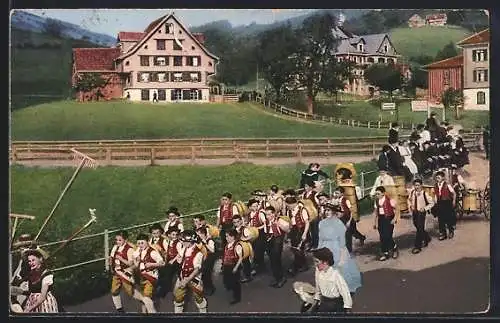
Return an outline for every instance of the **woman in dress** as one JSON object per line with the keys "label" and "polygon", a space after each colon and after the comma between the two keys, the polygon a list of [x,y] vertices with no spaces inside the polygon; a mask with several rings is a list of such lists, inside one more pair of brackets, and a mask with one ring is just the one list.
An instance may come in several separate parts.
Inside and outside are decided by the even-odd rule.
{"label": "woman in dress", "polygon": [[418,169],[416,164],[412,158],[412,153],[409,147],[409,142],[407,141],[401,141],[399,144],[398,149],[403,160],[404,165],[411,174],[412,175],[410,177],[408,173],[406,179],[407,181],[411,181],[416,174],[418,174]]}
{"label": "woman in dress", "polygon": [[360,271],[355,261],[347,250],[345,236],[346,232],[346,228],[344,224],[340,219],[343,214],[340,207],[329,203],[325,207],[325,217],[319,224],[319,241],[318,248],[328,248],[333,253],[334,263],[333,267],[339,270],[346,282],[351,293],[355,293],[357,289],[362,286],[362,280]]}
{"label": "woman in dress", "polygon": [[59,312],[57,302],[51,291],[53,283],[53,275],[46,267],[44,263],[44,257],[39,250],[33,249],[35,250],[28,250],[26,253],[27,260],[29,268],[28,278],[29,290],[29,295],[24,310],[25,313],[55,313]]}

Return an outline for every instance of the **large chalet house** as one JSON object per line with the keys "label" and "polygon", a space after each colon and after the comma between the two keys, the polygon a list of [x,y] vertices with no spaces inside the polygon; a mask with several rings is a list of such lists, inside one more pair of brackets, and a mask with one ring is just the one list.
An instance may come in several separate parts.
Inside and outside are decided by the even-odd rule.
{"label": "large chalet house", "polygon": [[428,100],[433,103],[440,103],[441,95],[446,89],[451,88],[462,90],[464,97],[464,110],[489,110],[489,48],[490,38],[489,29],[487,29],[468,37],[456,44],[462,48],[462,53],[457,56],[429,64],[423,68],[428,69]]}
{"label": "large chalet house", "polygon": [[[120,98],[127,98],[133,101],[189,101],[208,102],[210,88],[208,84],[210,76],[216,74],[216,64],[220,59],[205,48],[203,34],[191,33],[174,14],[168,14],[154,21],[142,32],[119,32],[116,47],[112,48],[74,48],[73,53],[73,61],[72,80],[73,86],[84,73],[98,73],[109,82],[100,92],[105,99]],[[78,93],[79,100],[94,93]]]}
{"label": "large chalet house", "polygon": [[412,76],[408,65],[398,64],[398,59],[400,57],[390,39],[389,34],[371,34],[358,36],[348,32],[340,26],[333,29],[334,36],[340,40],[336,51],[335,56],[339,62],[345,60],[349,60],[355,62],[357,67],[354,71],[354,78],[346,87],[344,92],[363,96],[371,96],[377,91],[375,87],[366,82],[364,78],[364,72],[365,68],[375,63],[395,64],[401,72],[404,77],[409,79]]}

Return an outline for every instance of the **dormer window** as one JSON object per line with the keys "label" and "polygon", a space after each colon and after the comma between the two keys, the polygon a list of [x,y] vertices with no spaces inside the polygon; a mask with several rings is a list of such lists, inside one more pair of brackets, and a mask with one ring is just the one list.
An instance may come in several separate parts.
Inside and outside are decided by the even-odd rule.
{"label": "dormer window", "polygon": [[171,23],[167,23],[166,25],[165,23],[165,30],[166,34],[173,34],[173,25]]}
{"label": "dormer window", "polygon": [[387,53],[388,51],[388,45],[384,45],[384,52]]}

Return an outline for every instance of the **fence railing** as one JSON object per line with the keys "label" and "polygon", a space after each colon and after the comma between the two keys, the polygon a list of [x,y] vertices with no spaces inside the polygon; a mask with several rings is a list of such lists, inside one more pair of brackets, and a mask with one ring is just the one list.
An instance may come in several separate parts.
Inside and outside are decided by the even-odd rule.
{"label": "fence railing", "polygon": [[[292,162],[301,162],[306,158],[330,158],[342,156],[371,156],[375,158],[383,145],[387,143],[386,137],[371,137],[309,138],[241,138],[237,139],[225,138],[197,139],[124,140],[90,141],[17,141],[11,143],[10,152],[10,158],[11,162],[44,160],[59,161],[69,160],[73,157],[67,152],[71,147],[104,164],[111,164],[116,161],[143,160],[153,165],[162,160],[190,160],[194,164],[196,160],[217,159],[228,159],[244,162],[254,159],[287,158]],[[471,150],[477,149],[480,145],[481,133],[468,133],[463,135],[464,144]]]}
{"label": "fence railing", "polygon": [[[309,114],[305,112],[292,109],[268,100],[264,100],[261,96],[253,98],[254,101],[261,104],[266,108],[273,110],[278,113],[300,119],[305,120],[324,122],[334,124],[373,129],[389,129],[391,122],[389,121],[362,121],[350,119],[327,116],[315,114]],[[401,129],[412,130],[416,128],[417,124],[408,122],[399,121],[398,123]],[[482,132],[482,128],[477,128],[473,129],[464,129],[463,134]]]}

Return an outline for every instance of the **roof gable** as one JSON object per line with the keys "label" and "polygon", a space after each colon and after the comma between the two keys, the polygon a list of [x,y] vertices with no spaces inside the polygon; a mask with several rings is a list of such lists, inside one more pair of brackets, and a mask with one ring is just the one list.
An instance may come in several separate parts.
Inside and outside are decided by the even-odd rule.
{"label": "roof gable", "polygon": [[114,61],[120,54],[120,48],[74,48],[73,51],[73,61],[74,67],[76,71],[114,71]]}
{"label": "roof gable", "polygon": [[459,56],[452,57],[423,66],[424,69],[439,69],[444,68],[459,67],[463,66],[463,55],[457,55]]}
{"label": "roof gable", "polygon": [[490,41],[490,35],[489,28],[477,33],[472,35],[457,43],[457,45],[461,46],[464,45],[470,45],[484,43],[489,43]]}
{"label": "roof gable", "polygon": [[183,29],[185,33],[190,36],[199,47],[209,56],[219,61],[219,58],[207,50],[204,45],[200,43],[199,39],[192,34],[182,23],[174,14],[168,14],[154,21],[148,25],[144,32],[144,36],[128,51],[119,57],[117,59],[123,59],[129,56],[138,50],[146,41],[150,39],[160,26],[164,23],[170,18],[171,18]]}

